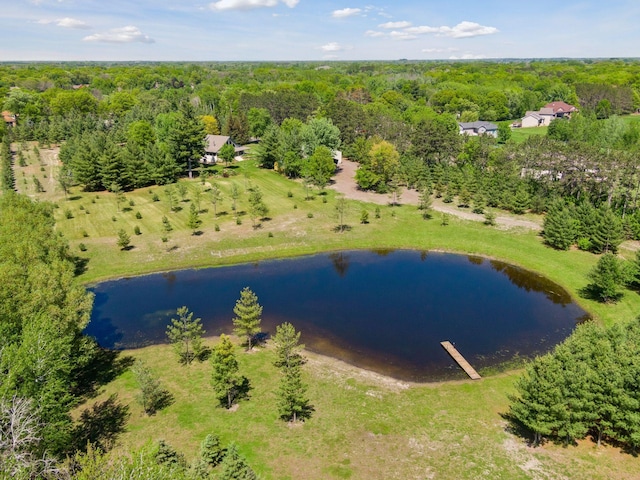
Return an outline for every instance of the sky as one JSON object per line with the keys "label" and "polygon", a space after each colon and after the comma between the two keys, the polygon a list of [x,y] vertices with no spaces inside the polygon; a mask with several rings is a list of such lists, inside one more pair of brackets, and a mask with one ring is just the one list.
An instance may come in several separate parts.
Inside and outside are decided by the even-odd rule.
{"label": "sky", "polygon": [[640,57],[640,1],[636,0],[481,0],[387,0],[382,3],[353,0],[37,0],[0,0],[0,61],[239,61],[420,60],[443,59]]}

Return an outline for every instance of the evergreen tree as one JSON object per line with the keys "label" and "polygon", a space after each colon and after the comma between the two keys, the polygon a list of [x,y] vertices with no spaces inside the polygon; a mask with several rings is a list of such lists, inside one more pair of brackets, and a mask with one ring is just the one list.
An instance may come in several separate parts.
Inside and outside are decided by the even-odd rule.
{"label": "evergreen tree", "polygon": [[596,298],[605,303],[617,300],[622,294],[620,289],[627,279],[627,275],[621,262],[613,253],[605,253],[599,259],[597,263],[589,273],[588,277],[592,281],[587,287],[588,291]]}
{"label": "evergreen tree", "polygon": [[252,346],[252,341],[255,335],[261,331],[261,316],[263,308],[258,302],[258,297],[249,287],[245,287],[240,293],[240,297],[237,301],[233,310],[236,316],[233,319],[234,333],[240,337],[245,337],[247,344],[247,350],[251,350]]}
{"label": "evergreen tree", "polygon": [[264,202],[262,198],[262,193],[258,187],[253,187],[249,195],[249,212],[254,228],[257,228],[258,226],[257,220],[265,217],[268,213],[268,208]]}
{"label": "evergreen tree", "polygon": [[168,398],[168,394],[161,384],[159,380],[142,360],[137,359],[132,368],[132,371],[140,389],[138,400],[147,415],[152,415],[166,404]]}
{"label": "evergreen tree", "polygon": [[283,369],[280,385],[277,395],[277,406],[279,415],[283,420],[296,422],[300,419],[308,418],[311,414],[313,408],[309,403],[306,393],[307,387],[302,380],[302,371],[299,366]]}
{"label": "evergreen tree", "polygon": [[545,241],[547,244],[557,249],[566,250],[575,242],[577,230],[577,222],[573,217],[569,208],[565,207],[561,200],[551,205],[543,221],[543,233]]}
{"label": "evergreen tree", "polygon": [[[217,184],[214,183],[211,188],[211,201],[213,205],[214,209],[214,217],[217,217],[217,206],[221,201],[223,197],[222,192],[217,185]],[[232,185],[235,186],[235,184]],[[237,191],[237,186],[236,189]]]}
{"label": "evergreen tree", "polygon": [[208,465],[215,467],[221,462],[225,454],[225,451],[220,442],[220,438],[214,434],[208,434],[201,444],[200,451],[200,458]]}
{"label": "evergreen tree", "polygon": [[130,235],[126,233],[125,229],[120,229],[117,234],[118,234],[117,246],[122,250],[125,250],[129,248],[131,241],[130,239]]}
{"label": "evergreen tree", "polygon": [[195,114],[194,109],[187,100],[181,104],[178,116],[175,123],[170,128],[168,138],[168,145],[171,156],[184,168],[188,171],[189,178],[192,178],[192,165],[194,161],[198,161],[204,154],[205,131],[204,126],[201,121]]}
{"label": "evergreen tree", "polygon": [[190,208],[189,216],[187,222],[188,228],[192,230],[192,235],[195,235],[198,229],[202,224],[202,220],[200,219],[199,214],[196,208],[195,204],[191,203]]}
{"label": "evergreen tree", "polygon": [[217,478],[220,480],[257,480],[258,477],[248,464],[245,458],[238,451],[236,444],[232,442],[229,446],[221,464],[221,472]]}
{"label": "evergreen tree", "polygon": [[233,345],[228,336],[221,334],[219,343],[213,349],[211,359],[212,371],[212,385],[214,392],[220,403],[228,409],[232,406],[234,402],[242,392],[242,387],[247,384],[247,380],[239,374],[239,366],[235,354]]}
{"label": "evergreen tree", "polygon": [[592,248],[595,253],[609,252],[616,253],[619,246],[622,242],[624,238],[623,225],[621,220],[610,208],[603,206],[598,210],[597,217],[597,221],[592,232],[591,239]]}
{"label": "evergreen tree", "polygon": [[178,319],[171,318],[171,323],[168,327],[166,333],[176,352],[179,358],[182,363],[190,364],[194,358],[199,358],[203,352],[202,338],[205,332],[202,326],[200,318],[193,319],[193,312],[189,312],[188,307],[184,306],[177,309]]}
{"label": "evergreen tree", "polygon": [[287,369],[302,366],[307,360],[299,353],[304,349],[304,345],[298,343],[301,333],[296,331],[293,325],[289,321],[277,326],[273,341],[275,346],[276,358],[274,365],[279,368]]}
{"label": "evergreen tree", "polygon": [[428,189],[424,188],[420,192],[418,208],[422,212],[422,216],[425,220],[431,218],[431,208],[433,201],[429,192]]}

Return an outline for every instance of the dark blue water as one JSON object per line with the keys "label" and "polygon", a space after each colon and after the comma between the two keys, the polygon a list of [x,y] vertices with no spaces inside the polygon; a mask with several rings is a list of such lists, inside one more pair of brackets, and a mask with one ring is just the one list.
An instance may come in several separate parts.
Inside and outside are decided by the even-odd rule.
{"label": "dark blue water", "polygon": [[354,251],[199,270],[186,270],[104,282],[92,288],[96,296],[92,319],[86,331],[106,348],[125,349],[166,342],[166,326],[179,307],[185,305],[202,319],[208,336],[232,332],[232,311],[241,289],[248,286],[256,293],[263,308],[263,331],[273,332],[277,324],[288,321],[302,332],[302,341],[311,350],[405,380],[426,381],[465,377],[440,345],[443,340],[451,340],[477,370],[520,357],[528,357],[547,351],[566,337],[585,314],[560,287],[540,276],[503,263],[469,256],[415,251]]}

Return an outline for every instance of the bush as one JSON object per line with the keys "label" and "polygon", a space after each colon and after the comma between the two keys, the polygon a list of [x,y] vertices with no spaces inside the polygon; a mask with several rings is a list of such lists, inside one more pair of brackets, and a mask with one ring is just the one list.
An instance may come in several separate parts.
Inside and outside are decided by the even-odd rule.
{"label": "bush", "polygon": [[79,246],[79,250],[83,252],[85,252],[87,249],[86,245],[84,243],[80,243]]}
{"label": "bush", "polygon": [[314,217],[314,214],[310,212],[308,213],[307,214],[307,218],[311,218],[310,219]]}
{"label": "bush", "polygon": [[221,231],[220,230],[220,228],[219,224],[215,224],[214,226],[214,230],[217,232]]}
{"label": "bush", "polygon": [[66,219],[71,219],[73,218],[73,214],[71,210],[69,209],[65,209],[64,211],[64,215]]}
{"label": "bush", "polygon": [[159,201],[159,197],[158,194],[154,193],[152,196],[152,200],[153,202],[157,202]]}
{"label": "bush", "polygon": [[577,245],[580,250],[586,251],[590,251],[592,247],[592,243],[590,239],[588,238],[582,237],[577,240]]}
{"label": "bush", "polygon": [[135,215],[135,218],[138,219],[142,219],[142,216],[140,212],[138,210]]}
{"label": "bush", "polygon": [[134,228],[134,234],[137,235],[141,235],[141,231],[139,226],[137,224]]}
{"label": "bush", "polygon": [[89,235],[87,231],[85,230],[82,231],[82,236],[86,238],[87,237],[89,237]]}
{"label": "bush", "polygon": [[287,197],[290,198],[294,197],[293,196],[293,193],[290,191],[287,192]]}

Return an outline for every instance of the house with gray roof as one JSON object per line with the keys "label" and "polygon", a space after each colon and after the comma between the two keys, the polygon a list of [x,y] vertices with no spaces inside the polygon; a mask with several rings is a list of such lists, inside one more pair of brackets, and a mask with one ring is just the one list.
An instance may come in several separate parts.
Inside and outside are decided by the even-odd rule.
{"label": "house with gray roof", "polygon": [[460,131],[460,134],[465,135],[475,136],[482,135],[489,135],[497,138],[498,131],[498,127],[496,124],[486,121],[476,121],[474,122],[458,122]]}
{"label": "house with gray roof", "polygon": [[218,162],[218,154],[220,150],[224,145],[228,144],[233,146],[236,154],[236,160],[241,159],[242,155],[249,149],[244,146],[240,146],[233,141],[229,136],[217,135],[207,135],[205,138],[205,154],[200,161],[201,163],[208,164],[214,164]]}

